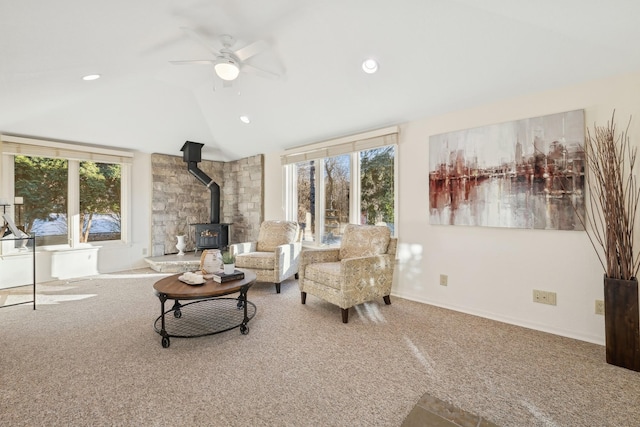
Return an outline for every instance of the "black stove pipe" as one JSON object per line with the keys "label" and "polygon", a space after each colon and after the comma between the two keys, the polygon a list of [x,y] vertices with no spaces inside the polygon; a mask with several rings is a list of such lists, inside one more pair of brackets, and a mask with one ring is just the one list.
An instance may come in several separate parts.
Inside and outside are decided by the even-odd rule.
{"label": "black stove pipe", "polygon": [[188,141],[187,140],[181,149],[183,152],[183,161],[188,163],[188,171],[208,188],[211,193],[211,198],[210,223],[215,224],[220,224],[219,214],[220,216],[220,188],[218,184],[204,172],[198,168],[197,163],[201,161],[201,150],[204,144]]}

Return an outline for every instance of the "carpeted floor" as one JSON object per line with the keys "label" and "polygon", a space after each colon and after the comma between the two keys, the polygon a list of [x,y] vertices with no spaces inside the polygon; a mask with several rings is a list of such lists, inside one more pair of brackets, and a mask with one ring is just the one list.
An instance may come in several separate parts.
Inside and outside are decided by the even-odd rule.
{"label": "carpeted floor", "polygon": [[[212,336],[190,339],[172,338],[170,348],[163,349],[153,324],[161,309],[151,285],[162,276],[148,269],[84,280],[39,285],[37,311],[26,305],[0,308],[0,425],[20,426],[185,425],[231,426],[400,426],[424,393],[502,426],[640,426],[640,374],[605,364],[604,347],[521,328],[393,297],[390,307],[380,301],[352,309],[349,324],[341,324],[340,309],[310,296],[302,306],[295,280],[282,283],[282,294],[276,294],[272,284],[256,284],[249,292],[249,298],[258,307],[248,335],[241,335],[238,329]],[[0,291],[0,303],[15,302],[25,290]]]}

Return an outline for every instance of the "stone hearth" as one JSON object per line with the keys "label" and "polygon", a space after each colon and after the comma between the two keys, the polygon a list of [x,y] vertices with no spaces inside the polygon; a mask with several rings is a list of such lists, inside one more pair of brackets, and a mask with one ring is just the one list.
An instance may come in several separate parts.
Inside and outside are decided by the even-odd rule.
{"label": "stone hearth", "polygon": [[198,269],[200,265],[200,259],[201,253],[187,252],[182,257],[175,254],[169,255],[145,258],[145,262],[149,263],[149,267],[155,271],[163,273],[180,273],[188,271],[194,271]]}

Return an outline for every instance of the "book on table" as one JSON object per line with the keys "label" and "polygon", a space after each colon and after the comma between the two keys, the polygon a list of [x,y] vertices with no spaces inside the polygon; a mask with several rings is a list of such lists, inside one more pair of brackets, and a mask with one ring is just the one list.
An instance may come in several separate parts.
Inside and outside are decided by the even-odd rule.
{"label": "book on table", "polygon": [[221,271],[219,272],[213,273],[213,277],[212,277],[215,282],[222,283],[235,280],[239,280],[244,278],[244,272],[238,270],[234,270],[234,272],[230,274],[225,274],[225,273]]}

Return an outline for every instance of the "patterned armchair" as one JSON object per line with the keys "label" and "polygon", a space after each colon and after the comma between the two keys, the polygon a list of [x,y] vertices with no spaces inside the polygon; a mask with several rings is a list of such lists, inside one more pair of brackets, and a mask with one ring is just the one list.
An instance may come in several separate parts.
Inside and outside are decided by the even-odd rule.
{"label": "patterned armchair", "polygon": [[248,242],[229,245],[229,250],[235,257],[235,267],[250,269],[256,273],[257,281],[268,282],[273,282],[276,288],[276,292],[280,293],[280,285],[282,281],[293,275],[297,276],[301,244],[299,240],[299,226],[297,222],[287,221],[264,221],[261,225],[257,242]]}
{"label": "patterned armchair", "polygon": [[306,303],[307,293],[316,296],[342,308],[342,322],[348,324],[348,311],[350,307],[382,297],[387,305],[391,304],[390,297],[393,277],[397,239],[390,237],[390,229],[385,226],[355,225],[350,223],[345,229],[339,249],[306,250],[302,252],[299,270],[299,283],[302,304]]}

